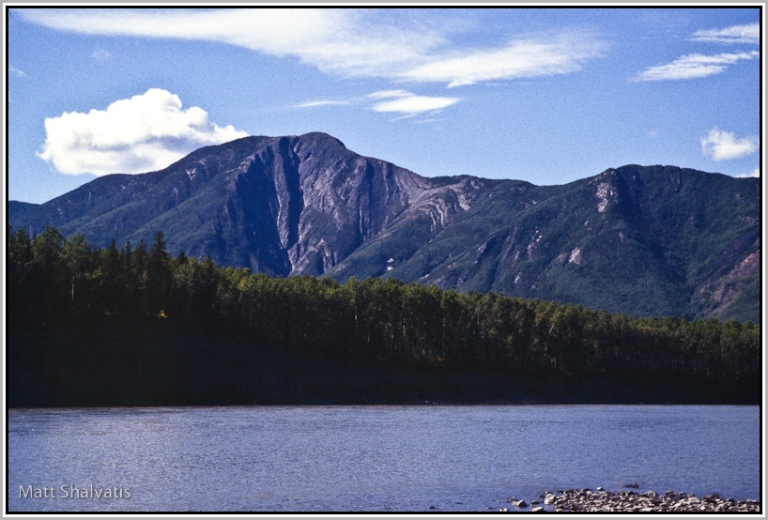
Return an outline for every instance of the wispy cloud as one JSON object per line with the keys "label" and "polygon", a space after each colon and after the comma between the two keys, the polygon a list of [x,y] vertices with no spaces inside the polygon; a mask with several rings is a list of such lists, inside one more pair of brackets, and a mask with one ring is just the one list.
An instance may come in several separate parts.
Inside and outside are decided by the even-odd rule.
{"label": "wispy cloud", "polygon": [[91,54],[91,58],[95,59],[97,61],[104,61],[110,58],[112,54],[108,51],[104,49],[97,49]]}
{"label": "wispy cloud", "polygon": [[373,110],[377,112],[394,112],[409,116],[441,110],[458,102],[461,98],[443,97],[420,96],[404,90],[391,90],[389,91],[380,91],[367,95],[372,99],[390,99],[387,101],[382,101],[378,102],[373,105]]}
{"label": "wispy cloud", "polygon": [[734,133],[720,130],[716,125],[706,137],[701,138],[702,151],[705,156],[716,161],[734,159],[746,156],[756,152],[759,148],[759,139],[755,136],[748,136],[743,138],[737,139]]}
{"label": "wispy cloud", "polygon": [[391,90],[379,91],[369,94],[367,97],[371,99],[401,98],[406,97],[413,96],[414,94],[408,91],[401,89]]}
{"label": "wispy cloud", "polygon": [[683,56],[672,62],[667,64],[649,67],[635,77],[634,81],[649,81],[682,80],[700,78],[722,73],[730,66],[742,60],[749,60],[760,55],[756,50],[750,52],[728,53],[713,55],[692,54]]}
{"label": "wispy cloud", "polygon": [[364,106],[376,112],[388,113],[398,113],[405,117],[410,117],[426,113],[435,113],[458,102],[461,98],[429,96],[418,95],[412,92],[402,89],[394,89],[374,92],[362,97],[356,97],[346,100],[319,100],[303,102],[293,106],[292,108],[307,108],[325,106],[352,105]]}
{"label": "wispy cloud", "polygon": [[315,101],[309,101],[301,103],[294,105],[294,108],[308,108],[322,106],[347,105],[351,103],[348,101],[320,100],[317,100]]}
{"label": "wispy cloud", "polygon": [[26,77],[26,73],[19,69],[11,65],[9,65],[8,69],[9,73],[17,77]]}
{"label": "wispy cloud", "polygon": [[532,37],[509,42],[504,48],[454,53],[459,55],[447,57],[437,57],[424,64],[405,71],[398,76],[403,79],[422,82],[448,82],[448,88],[487,81],[547,76],[570,73],[580,70],[585,62],[602,55],[607,46],[586,35],[571,34],[555,36],[549,39]]}
{"label": "wispy cloud", "polygon": [[740,174],[735,177],[739,178],[759,178],[760,176],[760,170],[759,168],[755,168],[752,172],[744,173]]}
{"label": "wispy cloud", "polygon": [[198,107],[183,109],[179,97],[163,89],[151,89],[143,94],[116,101],[103,110],[92,109],[88,113],[66,112],[60,116],[45,119],[46,139],[42,152],[38,153],[39,157],[53,164],[59,172],[67,174],[92,173],[99,176],[111,173],[139,173],[161,169],[178,160],[194,150],[203,146],[222,143],[248,135],[229,126],[221,127],[209,121],[207,112]]}
{"label": "wispy cloud", "polygon": [[723,29],[700,30],[694,33],[691,39],[692,41],[721,43],[726,44],[760,44],[760,28],[758,23],[750,24],[733,26]]}
{"label": "wispy cloud", "polygon": [[502,46],[470,49],[450,40],[447,35],[450,31],[400,20],[395,25],[375,9],[265,9],[187,10],[137,9],[115,10],[36,9],[20,11],[27,21],[57,29],[89,34],[140,36],[154,38],[172,38],[221,42],[276,56],[292,56],[324,72],[347,76],[378,77],[417,82],[436,82],[457,86],[496,80],[546,76],[577,71],[589,60],[600,56],[606,46],[588,33],[553,33],[516,39]]}

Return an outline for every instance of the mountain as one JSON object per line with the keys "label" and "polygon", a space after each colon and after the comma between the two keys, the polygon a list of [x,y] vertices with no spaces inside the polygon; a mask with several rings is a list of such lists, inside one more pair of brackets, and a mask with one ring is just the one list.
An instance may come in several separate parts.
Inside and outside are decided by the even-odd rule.
{"label": "mountain", "polygon": [[511,295],[575,303],[633,315],[671,315],[760,321],[760,180],[741,179],[672,166],[625,166],[561,186],[538,186],[518,180],[492,180],[467,176],[426,178],[382,160],[360,156],[326,133],[284,137],[248,137],[221,145],[202,148],[162,170],[141,175],[106,175],[39,206],[10,202],[9,223],[37,233],[50,223],[67,235],[81,231],[91,244],[151,242],[156,230],[164,231],[169,253],[200,257],[209,255],[220,264],[243,267],[276,276],[325,275],[338,279],[388,276],[460,290],[495,291]]}
{"label": "mountain", "polygon": [[29,211],[39,206],[38,204],[28,203],[16,201],[8,201],[8,213],[10,216],[10,218],[17,219],[21,218]]}

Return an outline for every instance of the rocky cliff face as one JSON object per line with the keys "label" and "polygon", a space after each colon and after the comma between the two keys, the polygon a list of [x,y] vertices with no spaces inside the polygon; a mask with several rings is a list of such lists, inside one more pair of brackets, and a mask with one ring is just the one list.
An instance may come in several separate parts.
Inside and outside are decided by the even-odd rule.
{"label": "rocky cliff face", "polygon": [[113,237],[117,243],[151,241],[157,229],[165,233],[169,252],[198,257],[209,255],[218,262],[279,276],[303,274],[327,275],[340,279],[386,276],[462,290],[497,291],[507,294],[576,303],[637,315],[678,315],[759,320],[760,180],[740,179],[673,167],[629,165],[563,186],[540,187],[520,181],[457,177],[425,178],[387,162],[354,154],[336,139],[321,132],[289,137],[252,137],[198,150],[164,170],[140,175],[113,175],[100,178],[38,207],[13,202],[8,208],[11,225],[39,232],[48,222],[68,234],[82,232],[92,245],[106,246]]}

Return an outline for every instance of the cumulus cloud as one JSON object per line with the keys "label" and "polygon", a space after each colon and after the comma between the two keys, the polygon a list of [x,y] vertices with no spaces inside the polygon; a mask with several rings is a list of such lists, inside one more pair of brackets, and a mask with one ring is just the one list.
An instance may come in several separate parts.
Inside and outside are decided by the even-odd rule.
{"label": "cumulus cloud", "polygon": [[694,41],[707,42],[711,42],[727,44],[760,44],[760,28],[758,23],[733,26],[723,29],[700,30],[694,33],[691,39]]}
{"label": "cumulus cloud", "polygon": [[755,168],[752,172],[744,173],[737,175],[737,178],[759,178],[760,176],[760,170],[759,168]]}
{"label": "cumulus cloud", "polygon": [[746,156],[756,152],[759,148],[759,139],[755,136],[749,136],[739,139],[736,138],[734,133],[720,130],[716,125],[706,137],[701,138],[702,151],[705,156],[716,161],[734,159]]}
{"label": "cumulus cloud", "polygon": [[143,94],[116,101],[103,110],[92,109],[88,113],[66,112],[60,116],[45,119],[46,139],[42,151],[37,155],[53,165],[59,172],[67,174],[91,173],[99,176],[114,173],[139,173],[161,169],[178,160],[192,151],[203,146],[218,144],[246,136],[246,132],[238,131],[231,126],[221,127],[209,121],[207,112],[198,107],[183,108],[179,97],[165,90],[154,88]]}
{"label": "cumulus cloud", "polygon": [[756,50],[751,52],[725,53],[710,56],[699,54],[686,55],[668,64],[649,67],[633,79],[637,81],[649,81],[680,80],[700,78],[724,72],[728,66],[736,63],[741,60],[749,60],[760,55]]}
{"label": "cumulus cloud", "polygon": [[373,110],[377,112],[394,112],[406,115],[416,115],[421,113],[437,111],[452,105],[458,102],[461,98],[443,97],[421,96],[404,90],[377,91],[367,96],[372,99],[389,99],[385,101],[378,102],[373,105]]}
{"label": "cumulus cloud", "polygon": [[418,82],[437,82],[458,86],[487,81],[562,74],[579,70],[587,60],[601,56],[605,45],[587,33],[553,33],[514,40],[500,47],[468,49],[445,36],[451,31],[419,23],[408,18],[393,23],[384,11],[373,9],[289,9],[163,10],[36,9],[20,11],[25,20],[52,28],[90,34],[189,39],[220,42],[275,56],[291,56],[324,72],[349,76],[380,77]]}

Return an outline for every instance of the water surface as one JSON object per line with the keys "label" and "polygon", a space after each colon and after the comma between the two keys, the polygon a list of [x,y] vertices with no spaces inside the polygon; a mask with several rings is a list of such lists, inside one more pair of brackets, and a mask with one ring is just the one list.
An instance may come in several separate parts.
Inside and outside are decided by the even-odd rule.
{"label": "water surface", "polygon": [[[641,489],[685,491],[700,496],[712,493],[743,500],[760,498],[760,414],[757,406],[582,406],[526,405],[518,406],[336,406],[58,409],[9,411],[9,511],[295,511],[429,511],[484,511],[512,506],[505,501],[513,497],[533,501],[543,491],[600,486],[612,491],[637,480]],[[20,488],[50,488],[55,498],[20,497]],[[72,488],[91,490],[101,490],[100,497],[72,498]],[[107,487],[123,498],[102,498]]]}

